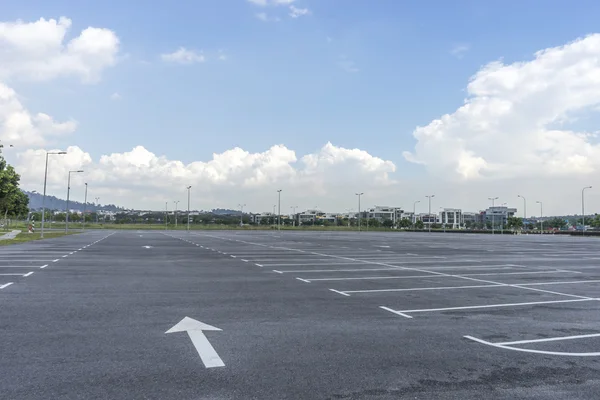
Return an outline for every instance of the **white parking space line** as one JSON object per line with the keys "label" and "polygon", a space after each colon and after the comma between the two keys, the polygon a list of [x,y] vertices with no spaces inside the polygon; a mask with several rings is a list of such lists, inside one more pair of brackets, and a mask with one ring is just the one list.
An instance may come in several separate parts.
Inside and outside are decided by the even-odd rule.
{"label": "white parking space line", "polygon": [[390,292],[397,292],[420,291],[442,290],[463,289],[483,288],[496,287],[503,287],[508,285],[498,284],[492,284],[488,285],[479,285],[459,286],[437,287],[408,288],[401,288],[381,289],[359,290],[348,290],[342,291],[345,293],[367,293]]}
{"label": "white parking space line", "polygon": [[8,283],[1,285],[0,284],[0,289],[3,289],[13,284],[13,282],[8,282]]}
{"label": "white parking space line", "polygon": [[311,283],[310,281],[302,278],[296,277],[297,280],[307,283]]}
{"label": "white parking space line", "polygon": [[349,297],[350,295],[346,293],[333,289],[328,289],[331,291],[342,295],[345,296]]}
{"label": "white parking space line", "polygon": [[540,339],[524,340],[508,342],[496,343],[494,344],[501,345],[506,345],[527,344],[532,343],[549,342],[553,341],[572,340],[576,339],[589,338],[600,337],[600,333],[593,334],[588,334],[560,337],[544,338]]}
{"label": "white parking space line", "polygon": [[[430,278],[448,278],[445,276],[439,276],[428,274],[430,275],[420,275],[398,276],[379,276],[357,277],[326,278],[305,278],[306,280],[313,281],[333,281],[356,280],[375,280],[398,279]],[[518,275],[540,274],[544,274],[565,273],[561,271],[533,271],[531,272],[505,272],[483,273],[478,273],[460,274],[460,276],[475,276]]]}
{"label": "white parking space line", "polygon": [[578,281],[555,281],[549,282],[527,283],[519,283],[516,285],[523,286],[529,286],[548,285],[571,284],[576,284],[595,283],[599,283],[600,281],[600,280],[580,280]]}
{"label": "white parking space line", "polygon": [[[359,269],[330,269],[312,270],[308,269],[304,270],[289,270],[279,271],[282,273],[316,273],[339,272],[348,272],[371,271],[397,271],[397,269],[391,268],[361,268]],[[365,264],[360,264],[363,265]],[[434,275],[429,275],[432,276]]]}
{"label": "white parking space line", "polygon": [[23,277],[27,277],[32,275],[34,272],[32,271],[30,272],[29,272],[23,275]]}
{"label": "white parking space line", "polygon": [[409,315],[392,309],[384,306],[380,306],[379,308],[383,309],[390,312],[401,316],[410,319],[414,318],[413,317]]}
{"label": "white parking space line", "polygon": [[0,273],[0,276],[24,276],[24,274],[16,273]]}
{"label": "white parking space line", "polygon": [[409,314],[416,313],[436,312],[465,310],[476,309],[496,308],[513,307],[527,306],[532,305],[555,304],[577,302],[597,301],[597,299],[589,298],[583,299],[570,299],[564,300],[544,301],[534,302],[512,303],[493,304],[489,305],[466,306],[452,307],[438,308],[424,309],[402,310],[394,310],[401,313]]}

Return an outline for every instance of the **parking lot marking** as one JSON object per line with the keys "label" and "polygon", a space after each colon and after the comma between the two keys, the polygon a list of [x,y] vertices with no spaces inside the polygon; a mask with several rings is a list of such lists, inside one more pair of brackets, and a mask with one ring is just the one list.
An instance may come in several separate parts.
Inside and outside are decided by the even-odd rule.
{"label": "parking lot marking", "polygon": [[13,282],[8,282],[8,283],[1,285],[0,284],[0,289],[3,289],[13,284]]}
{"label": "parking lot marking", "polygon": [[43,269],[47,267],[49,265],[47,264],[44,265],[39,268],[42,269]]}
{"label": "parking lot marking", "polygon": [[17,273],[0,273],[0,276],[24,276],[23,274]]}
{"label": "parking lot marking", "polygon": [[396,292],[419,291],[441,290],[464,289],[483,288],[494,287],[498,287],[509,286],[502,284],[490,284],[488,285],[479,285],[459,286],[437,287],[411,288],[402,288],[380,289],[358,290],[345,290],[344,293],[367,293],[390,292]]}
{"label": "parking lot marking", "polygon": [[[339,272],[347,272],[370,271],[397,271],[393,268],[361,268],[359,269],[334,269],[308,270],[310,269],[302,270],[288,270],[280,271],[283,273],[316,273]],[[432,274],[428,276],[433,276]]]}
{"label": "parking lot marking", "polygon": [[504,346],[508,345],[527,344],[532,343],[549,342],[553,341],[572,340],[576,339],[589,338],[600,337],[600,333],[593,334],[588,334],[578,335],[559,337],[544,338],[540,339],[525,340],[515,341],[509,342],[495,343],[496,344]]}
{"label": "parking lot marking", "polygon": [[403,310],[397,310],[397,311],[408,314],[415,313],[434,312],[453,311],[457,310],[480,309],[491,308],[514,307],[533,305],[552,304],[567,303],[574,302],[578,302],[597,301],[597,299],[587,298],[583,299],[570,299],[564,300],[544,301],[534,302],[512,303],[495,304],[489,305],[465,306],[453,307],[437,308],[425,309]]}
{"label": "parking lot marking", "polygon": [[401,316],[410,319],[414,318],[413,317],[409,315],[392,309],[384,306],[380,306],[379,308],[383,309],[390,312]]}
{"label": "parking lot marking", "polygon": [[350,297],[350,295],[344,292],[339,291],[335,289],[328,289],[331,291],[345,296]]}
{"label": "parking lot marking", "polygon": [[30,272],[29,272],[23,275],[23,277],[27,277],[32,275],[34,272],[32,271]]}
{"label": "parking lot marking", "polygon": [[581,280],[577,281],[567,281],[549,282],[529,283],[518,284],[520,285],[525,286],[551,285],[564,284],[570,284],[591,283],[596,283],[600,282],[600,280]]}
{"label": "parking lot marking", "polygon": [[273,272],[275,272],[279,274],[282,274],[282,272],[278,270],[273,270]]}
{"label": "parking lot marking", "polygon": [[56,259],[51,262],[54,262],[55,263],[59,261],[59,259]]}
{"label": "parking lot marking", "polygon": [[483,344],[494,347],[509,350],[531,353],[550,355],[564,356],[585,357],[595,357],[600,356],[600,352],[578,353],[560,352],[540,350],[528,349],[509,346],[490,342],[471,336],[466,335],[464,338]]}
{"label": "parking lot marking", "polygon": [[297,277],[296,278],[296,279],[306,283],[312,283],[308,280]]}

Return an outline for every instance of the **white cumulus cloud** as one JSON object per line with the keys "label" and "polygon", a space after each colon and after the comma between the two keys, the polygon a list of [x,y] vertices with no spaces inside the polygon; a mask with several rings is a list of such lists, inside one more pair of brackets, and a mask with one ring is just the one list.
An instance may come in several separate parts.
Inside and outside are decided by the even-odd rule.
{"label": "white cumulus cloud", "polygon": [[0,80],[14,78],[30,80],[47,80],[62,76],[74,75],[79,77],[85,82],[93,82],[98,80],[103,70],[116,64],[119,50],[119,40],[115,33],[109,29],[89,27],[83,30],[80,34],[66,43],[65,38],[71,27],[71,20],[62,16],[59,20],[42,18],[34,22],[24,22],[20,20],[13,22],[0,22]]}
{"label": "white cumulus cloud", "polygon": [[563,176],[597,172],[600,168],[600,147],[594,133],[574,130],[564,127],[582,115],[595,113],[600,102],[600,34],[594,34],[559,47],[550,48],[537,52],[532,60],[507,64],[497,61],[489,63],[472,77],[467,87],[468,96],[463,105],[455,111],[416,129],[413,134],[417,142],[414,152],[403,152],[407,160],[425,165],[432,174],[466,180],[489,178],[511,178],[529,176]]}
{"label": "white cumulus cloud", "polygon": [[201,53],[191,50],[189,50],[184,47],[179,47],[175,52],[169,53],[161,54],[161,59],[166,62],[176,63],[180,64],[184,64],[203,63],[205,60],[205,56]]}
{"label": "white cumulus cloud", "polygon": [[[248,202],[275,187],[285,188],[300,195],[329,194],[336,197],[341,185],[347,185],[346,190],[356,185],[363,187],[378,186],[383,187],[393,183],[388,174],[395,171],[395,165],[390,161],[383,160],[358,149],[347,149],[328,143],[317,152],[303,156],[299,161],[294,151],[282,145],[275,145],[262,152],[252,153],[237,147],[214,155],[209,160],[186,163],[155,154],[142,146],[138,146],[127,152],[104,155],[94,161],[89,153],[75,146],[69,147],[67,156],[51,156],[48,179],[49,185],[56,190],[63,187],[67,171],[74,169],[83,169],[85,173],[73,179],[88,182],[107,196],[114,202],[124,204],[135,204],[141,208],[141,198],[156,199],[156,194],[167,195],[189,185],[200,189],[206,198],[213,196],[215,202],[225,202],[235,197],[245,196]],[[39,190],[40,178],[43,174],[45,150],[32,150],[18,153],[15,164],[26,188]]]}
{"label": "white cumulus cloud", "polygon": [[293,18],[297,18],[299,17],[308,15],[311,12],[306,8],[299,8],[292,5],[289,7],[290,11],[289,15]]}
{"label": "white cumulus cloud", "polygon": [[41,146],[46,144],[49,138],[74,132],[78,124],[73,120],[62,122],[57,122],[50,116],[44,113],[39,113],[33,114],[26,109],[19,99],[15,91],[0,82],[0,137],[5,144],[11,144],[18,147],[27,146]]}

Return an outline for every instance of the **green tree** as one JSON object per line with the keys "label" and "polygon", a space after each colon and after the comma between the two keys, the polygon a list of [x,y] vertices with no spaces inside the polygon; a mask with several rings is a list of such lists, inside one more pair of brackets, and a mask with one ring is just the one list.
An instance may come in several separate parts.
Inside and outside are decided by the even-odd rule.
{"label": "green tree", "polygon": [[408,228],[412,227],[412,222],[410,219],[406,218],[403,218],[399,221],[398,226],[401,228]]}
{"label": "green tree", "polygon": [[393,221],[389,219],[385,219],[382,223],[382,226],[388,228],[394,227],[393,226]]}
{"label": "green tree", "polygon": [[508,217],[507,220],[506,228],[509,229],[521,229],[523,226],[523,219],[518,217]]}
{"label": "green tree", "polygon": [[545,221],[544,222],[544,228],[550,228],[561,229],[565,227],[566,223],[564,219],[558,218],[552,218],[552,219]]}
{"label": "green tree", "polygon": [[28,203],[29,205],[29,197],[19,189],[20,175],[16,173],[13,167],[6,162],[4,158],[0,155],[0,211],[3,215],[14,216],[26,214],[29,212]]}
{"label": "green tree", "polygon": [[424,224],[422,220],[418,220],[417,222],[416,220],[415,227],[417,229],[424,229]]}

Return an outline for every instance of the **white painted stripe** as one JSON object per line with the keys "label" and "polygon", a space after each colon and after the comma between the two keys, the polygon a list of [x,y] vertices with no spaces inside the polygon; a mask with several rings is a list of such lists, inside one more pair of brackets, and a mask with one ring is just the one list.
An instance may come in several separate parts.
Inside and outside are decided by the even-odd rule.
{"label": "white painted stripe", "polygon": [[29,273],[23,275],[23,277],[27,277],[32,275],[34,273],[32,270],[31,272],[27,272]]}
{"label": "white painted stripe", "polygon": [[47,264],[42,266],[41,265],[40,269],[43,269],[47,267],[49,265]]}
{"label": "white painted stripe", "polygon": [[282,272],[278,270],[273,270],[273,272],[275,272],[279,274],[282,274]]}
{"label": "white painted stripe", "polygon": [[0,289],[3,289],[13,284],[13,282],[10,282],[2,285],[0,285]]}
{"label": "white painted stripe", "polygon": [[441,290],[464,289],[480,288],[495,287],[503,287],[508,285],[498,284],[492,284],[488,285],[478,285],[464,286],[442,287],[435,287],[413,288],[401,288],[383,289],[361,290],[347,290],[343,292],[347,293],[367,293],[390,292],[418,291]]}
{"label": "white painted stripe", "polygon": [[[233,255],[229,255],[231,256],[230,257],[235,258],[237,257]],[[226,254],[225,252],[224,254]]]}
{"label": "white painted stripe", "polygon": [[541,354],[549,355],[568,356],[581,357],[600,356],[600,352],[581,353],[577,353],[559,352],[539,350],[519,348],[487,342],[487,341],[470,336],[464,336],[464,338],[483,344],[498,348],[522,352]]}
{"label": "white painted stripe", "polygon": [[345,296],[350,297],[350,295],[346,293],[333,289],[328,289],[331,291]]}
{"label": "white painted stripe", "polygon": [[[359,269],[338,269],[312,270],[308,269],[304,270],[285,270],[281,273],[325,273],[329,272],[333,273],[340,272],[349,272],[372,271],[399,271],[394,268],[361,268]],[[434,274],[430,276],[435,276]]]}
{"label": "white painted stripe", "polygon": [[390,312],[401,316],[410,319],[414,318],[413,317],[409,315],[403,313],[392,309],[384,306],[380,306],[381,309],[385,310]]}
{"label": "white painted stripe", "polygon": [[597,299],[585,298],[583,299],[572,299],[564,300],[546,301],[534,302],[514,303],[494,304],[490,305],[468,306],[456,307],[438,308],[424,309],[404,310],[400,310],[401,312],[406,313],[434,312],[445,311],[459,310],[478,309],[491,308],[510,307],[514,307],[532,305],[552,304],[576,302],[593,301]]}
{"label": "white painted stripe", "polygon": [[522,286],[529,286],[548,285],[569,284],[591,283],[596,283],[600,282],[600,280],[581,280],[577,281],[560,281],[550,282],[528,283],[520,283],[515,285]]}
{"label": "white painted stripe", "polygon": [[308,280],[297,277],[296,278],[296,279],[302,281],[306,283],[312,283]]}
{"label": "white painted stripe", "polygon": [[0,276],[24,276],[23,274],[19,273],[0,273]]}
{"label": "white painted stripe", "polygon": [[560,337],[544,338],[540,339],[524,340],[508,342],[496,343],[495,344],[503,346],[509,345],[524,344],[533,343],[548,342],[555,341],[570,340],[586,338],[600,337],[600,333],[593,334],[589,334],[579,335]]}
{"label": "white painted stripe", "polygon": [[51,262],[55,262],[54,263],[59,261],[59,259],[56,259]]}
{"label": "white painted stripe", "polygon": [[241,259],[241,261],[246,262],[247,262],[249,261],[245,259]]}
{"label": "white painted stripe", "polygon": [[263,267],[263,265],[261,264],[256,263],[254,264],[260,267]]}
{"label": "white painted stripe", "polygon": [[63,255],[62,258],[68,257],[68,255]]}

